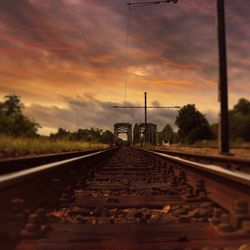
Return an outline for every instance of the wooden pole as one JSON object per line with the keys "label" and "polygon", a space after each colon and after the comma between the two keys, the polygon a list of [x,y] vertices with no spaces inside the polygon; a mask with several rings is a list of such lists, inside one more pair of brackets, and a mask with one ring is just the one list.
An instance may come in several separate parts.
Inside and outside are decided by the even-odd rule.
{"label": "wooden pole", "polygon": [[224,0],[217,0],[217,5],[218,39],[219,61],[219,96],[220,106],[219,129],[219,149],[221,154],[229,154],[229,136],[228,113],[228,93],[227,70],[227,62],[226,39],[225,15]]}

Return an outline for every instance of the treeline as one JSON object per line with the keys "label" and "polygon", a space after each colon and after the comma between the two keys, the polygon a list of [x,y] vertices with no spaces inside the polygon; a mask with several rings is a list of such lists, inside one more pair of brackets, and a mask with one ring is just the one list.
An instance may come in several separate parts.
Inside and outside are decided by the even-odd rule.
{"label": "treeline", "polygon": [[[247,99],[241,98],[238,102],[233,108],[233,109],[229,111],[230,131],[230,136],[232,140],[234,140],[239,139],[243,141],[250,142],[250,103]],[[213,127],[216,128],[218,127],[218,124],[214,124]],[[215,130],[218,131],[218,129]]]}
{"label": "treeline", "polygon": [[75,140],[89,142],[99,142],[112,145],[113,143],[114,136],[112,132],[108,130],[104,131],[101,129],[96,128],[84,129],[79,129],[75,132],[71,132],[60,127],[56,133],[49,134],[51,135],[48,137],[54,140],[61,139]]}
{"label": "treeline", "polygon": [[168,141],[171,143],[183,143],[192,144],[197,141],[207,139],[214,139],[214,135],[208,122],[205,116],[200,112],[196,109],[195,105],[188,104],[180,109],[176,118],[175,123],[179,129],[175,133],[173,129],[168,123],[164,128],[158,135],[160,142],[164,141]]}
{"label": "treeline", "polygon": [[[158,133],[159,142],[167,141],[171,143],[183,143],[192,144],[196,142],[196,141],[218,139],[218,123],[210,125],[207,120],[204,114],[203,114],[196,109],[195,105],[189,104],[180,109],[176,118],[175,123],[178,128],[177,132],[174,132],[173,128],[168,124],[164,127],[162,131]],[[247,99],[241,98],[231,111],[230,109],[229,112],[230,138],[232,141],[238,140],[248,142],[250,141],[250,103]]]}
{"label": "treeline", "polygon": [[[36,122],[23,114],[24,105],[21,101],[20,97],[16,95],[8,95],[4,97],[4,101],[0,103],[0,134],[4,134],[9,136],[20,137],[39,137],[38,130],[41,126]],[[57,132],[58,133],[50,134],[49,138],[55,140],[61,139],[76,140],[80,141],[102,143],[109,144],[113,144],[113,133],[108,130],[104,131],[101,129],[96,128],[84,129],[79,129],[75,132],[71,132],[66,130],[60,127]]]}
{"label": "treeline", "polygon": [[[175,123],[178,129],[176,133],[168,123],[162,131],[158,133],[158,140],[160,144],[163,141],[168,141],[171,143],[184,143],[191,144],[201,140],[213,140],[218,139],[218,123],[210,125],[207,120],[204,114],[203,114],[196,109],[195,105],[188,104],[180,109],[176,118]],[[39,137],[38,132],[40,125],[36,122],[23,114],[24,105],[22,103],[20,98],[16,95],[6,95],[3,102],[0,102],[0,134],[4,134],[17,137]],[[238,140],[246,142],[250,142],[250,101],[246,99],[241,98],[231,111],[229,109],[230,139],[233,140]],[[53,140],[63,139],[90,142],[98,142],[112,145],[114,136],[112,132],[108,130],[104,131],[98,128],[83,129],[79,129],[75,132],[71,132],[60,127],[57,132],[53,134],[50,134],[49,138]]]}

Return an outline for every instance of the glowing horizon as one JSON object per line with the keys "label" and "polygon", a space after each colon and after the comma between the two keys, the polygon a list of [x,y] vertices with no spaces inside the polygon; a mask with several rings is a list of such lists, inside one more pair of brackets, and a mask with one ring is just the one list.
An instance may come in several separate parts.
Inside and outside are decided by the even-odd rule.
{"label": "glowing horizon", "polygon": [[[12,1],[2,0],[0,4],[0,26],[1,38],[0,43],[1,57],[0,64],[0,97],[12,93],[20,95],[26,107],[25,113],[32,117],[49,133],[60,126],[70,130],[75,130],[77,118],[79,127],[98,127],[112,130],[112,125],[118,121],[139,122],[143,121],[143,113],[137,110],[117,112],[110,107],[114,104],[124,104],[125,66],[128,62],[127,102],[133,105],[143,105],[143,92],[148,92],[149,103],[157,103],[164,106],[195,104],[200,111],[206,114],[211,123],[217,120],[218,113],[217,88],[218,69],[215,1],[193,0],[180,1],[176,4],[164,4],[132,10],[127,62],[125,43],[128,10],[126,6],[126,0],[92,0],[16,0]],[[230,108],[242,97],[248,98],[250,86],[250,42],[249,17],[250,6],[243,0],[236,1],[228,0],[226,4],[228,55],[229,97]],[[173,111],[153,111],[149,112],[149,119],[158,124],[160,129],[167,123],[173,124],[175,115]]]}

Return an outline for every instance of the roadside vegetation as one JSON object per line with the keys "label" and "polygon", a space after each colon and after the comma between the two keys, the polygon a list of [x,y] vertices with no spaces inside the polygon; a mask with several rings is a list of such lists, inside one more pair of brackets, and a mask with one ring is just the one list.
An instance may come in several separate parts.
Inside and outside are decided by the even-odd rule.
{"label": "roadside vegetation", "polygon": [[24,137],[13,137],[1,134],[0,137],[0,157],[4,158],[8,157],[12,157],[30,155],[36,155],[49,153],[53,153],[71,151],[75,151],[95,149],[103,149],[108,147],[109,145],[107,144],[95,142],[71,141],[66,139],[52,140],[47,137],[26,138]]}
{"label": "roadside vegetation", "polygon": [[[169,150],[185,152],[192,153],[204,154],[211,155],[218,155],[219,153],[218,148],[218,144],[217,147],[195,146],[186,145],[186,146],[175,144],[168,146],[168,148]],[[240,157],[249,158],[250,160],[250,145],[242,147],[243,146],[238,147],[240,146],[235,147],[233,143],[231,146],[230,153],[231,153],[236,157]],[[161,149],[167,149],[164,147],[165,148],[158,147],[156,148]]]}
{"label": "roadside vegetation", "polygon": [[[38,134],[38,130],[40,126],[37,122],[26,116],[23,113],[24,106],[21,101],[20,97],[13,95],[7,95],[2,103],[0,101],[0,157],[4,157],[26,155],[49,153],[68,151],[83,150],[98,148],[104,148],[113,144],[114,134],[108,130],[104,131],[98,128],[81,128],[76,131],[69,131],[63,128],[58,128],[57,132],[44,137]],[[198,111],[194,104],[189,104],[182,107],[179,111],[175,121],[178,130],[176,131],[168,124],[164,127],[162,131],[158,132],[158,143],[161,145],[167,142],[171,145],[171,149],[192,148],[212,148],[216,149],[218,146],[218,124],[209,124],[206,116]],[[250,101],[242,97],[229,113],[230,129],[230,135],[231,147],[236,148],[250,148]],[[150,147],[149,144],[144,146]],[[135,126],[134,132],[137,130]]]}
{"label": "roadside vegetation", "polygon": [[[209,124],[204,114],[203,114],[196,109],[195,105],[188,104],[180,109],[176,118],[175,124],[179,127],[176,133],[171,126],[167,124],[162,131],[158,133],[159,143],[166,142],[179,146],[200,147],[217,147],[218,143],[218,123],[213,124]],[[250,103],[247,99],[241,98],[238,102],[229,113],[230,137],[231,145],[234,147],[250,147]]]}
{"label": "roadside vegetation", "polygon": [[24,115],[23,112],[24,107],[19,96],[13,95],[9,95],[5,97],[4,102],[0,102],[0,157],[10,157],[28,155],[49,153],[84,150],[102,148],[106,148],[113,143],[113,133],[107,130],[105,131],[97,128],[83,129],[73,132],[68,131],[59,127],[57,133],[52,134],[49,136],[42,136],[37,133],[40,126],[37,122]]}

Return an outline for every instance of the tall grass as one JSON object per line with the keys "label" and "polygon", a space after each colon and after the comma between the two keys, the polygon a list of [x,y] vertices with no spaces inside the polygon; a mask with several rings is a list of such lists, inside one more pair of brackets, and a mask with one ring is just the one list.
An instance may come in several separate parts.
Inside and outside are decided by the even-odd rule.
{"label": "tall grass", "polygon": [[60,140],[55,141],[45,137],[31,138],[24,138],[20,137],[16,138],[0,134],[0,154],[3,156],[1,157],[8,156],[28,155],[33,154],[54,153],[58,152],[73,151],[85,150],[94,149],[101,149],[109,147],[105,144],[93,142],[92,143],[80,141]]}
{"label": "tall grass", "polygon": [[[201,148],[218,148],[218,141],[216,140],[201,140],[203,141],[198,141],[191,145],[187,144],[176,144],[172,146],[174,147],[184,147]],[[250,142],[246,142],[240,139],[238,139],[230,141],[230,147],[235,148],[250,148]]]}

